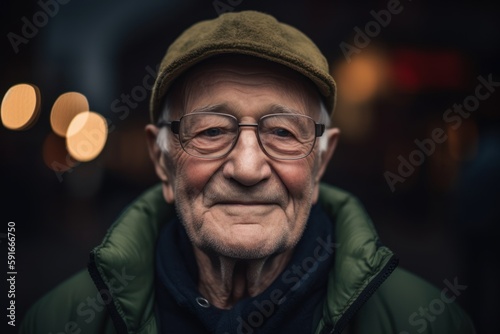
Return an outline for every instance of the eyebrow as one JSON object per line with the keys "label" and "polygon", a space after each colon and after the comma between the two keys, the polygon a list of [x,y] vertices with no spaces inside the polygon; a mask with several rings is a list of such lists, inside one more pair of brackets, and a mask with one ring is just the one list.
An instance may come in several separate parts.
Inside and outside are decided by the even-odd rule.
{"label": "eyebrow", "polygon": [[220,113],[229,111],[230,109],[226,103],[221,103],[223,104],[208,105],[201,107],[193,109],[191,112],[195,113],[214,112],[218,112]]}
{"label": "eyebrow", "polygon": [[278,113],[297,114],[305,114],[297,110],[283,105],[276,104],[273,104],[270,109],[270,112],[273,113]]}
{"label": "eyebrow", "polygon": [[[211,112],[226,113],[230,113],[231,109],[227,103],[220,103],[222,104],[208,105],[193,109],[191,112],[198,113]],[[276,113],[297,114],[304,114],[304,113],[292,108],[279,104],[273,104],[267,109],[269,113]]]}

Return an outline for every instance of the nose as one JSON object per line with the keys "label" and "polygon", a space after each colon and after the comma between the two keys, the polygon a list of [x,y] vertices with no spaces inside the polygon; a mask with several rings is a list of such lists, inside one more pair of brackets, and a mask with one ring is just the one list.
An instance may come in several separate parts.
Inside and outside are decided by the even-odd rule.
{"label": "nose", "polygon": [[253,186],[264,180],[268,179],[271,175],[271,167],[268,162],[268,158],[261,148],[258,141],[257,134],[257,127],[244,126],[240,128],[239,137],[233,149],[228,156],[225,164],[223,168],[223,175],[227,178],[232,179],[245,186]]}

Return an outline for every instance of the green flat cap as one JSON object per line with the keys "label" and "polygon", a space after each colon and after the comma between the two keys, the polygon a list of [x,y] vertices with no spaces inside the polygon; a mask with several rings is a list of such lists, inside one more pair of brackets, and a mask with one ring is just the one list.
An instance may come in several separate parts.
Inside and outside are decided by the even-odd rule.
{"label": "green flat cap", "polygon": [[233,13],[225,13],[215,19],[200,22],[192,26],[182,33],[171,45],[161,63],[157,78],[153,87],[150,105],[150,116],[153,123],[158,119],[163,98],[175,79],[192,66],[214,55],[227,54],[237,54],[253,56],[281,64],[298,72],[311,80],[316,86],[323,97],[327,108],[332,113],[334,109],[336,96],[336,87],[335,82],[329,73],[328,63],[323,55],[314,43],[304,34],[292,26],[278,22],[273,16],[254,11],[244,11]]}

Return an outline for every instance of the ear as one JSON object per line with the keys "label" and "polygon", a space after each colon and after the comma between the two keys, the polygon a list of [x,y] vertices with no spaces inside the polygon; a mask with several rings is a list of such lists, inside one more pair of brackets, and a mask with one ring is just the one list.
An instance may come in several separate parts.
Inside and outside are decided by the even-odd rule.
{"label": "ear", "polygon": [[319,195],[319,187],[320,181],[324,173],[329,162],[332,157],[337,145],[340,134],[340,130],[337,128],[330,128],[332,129],[327,129],[324,135],[327,136],[327,147],[325,151],[319,152],[320,156],[319,157],[319,163],[317,172],[315,176],[314,182],[313,205],[317,202]]}
{"label": "ear", "polygon": [[145,128],[147,145],[148,147],[149,155],[154,165],[155,171],[161,182],[162,186],[163,195],[167,203],[174,203],[174,192],[172,183],[173,179],[169,176],[169,172],[165,165],[165,155],[158,145],[156,140],[159,132],[159,130],[156,126],[152,124],[148,124]]}

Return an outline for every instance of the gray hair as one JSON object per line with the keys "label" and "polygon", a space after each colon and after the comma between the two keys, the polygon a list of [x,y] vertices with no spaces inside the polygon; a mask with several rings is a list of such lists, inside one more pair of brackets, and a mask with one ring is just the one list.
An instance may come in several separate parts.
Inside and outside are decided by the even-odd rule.
{"label": "gray hair", "polygon": [[[156,140],[157,145],[163,153],[167,153],[169,151],[169,147],[168,130],[166,126],[162,126],[159,130]],[[165,101],[160,114],[158,122],[168,122],[171,108],[172,104],[171,101],[170,94],[168,94],[165,99]]]}

